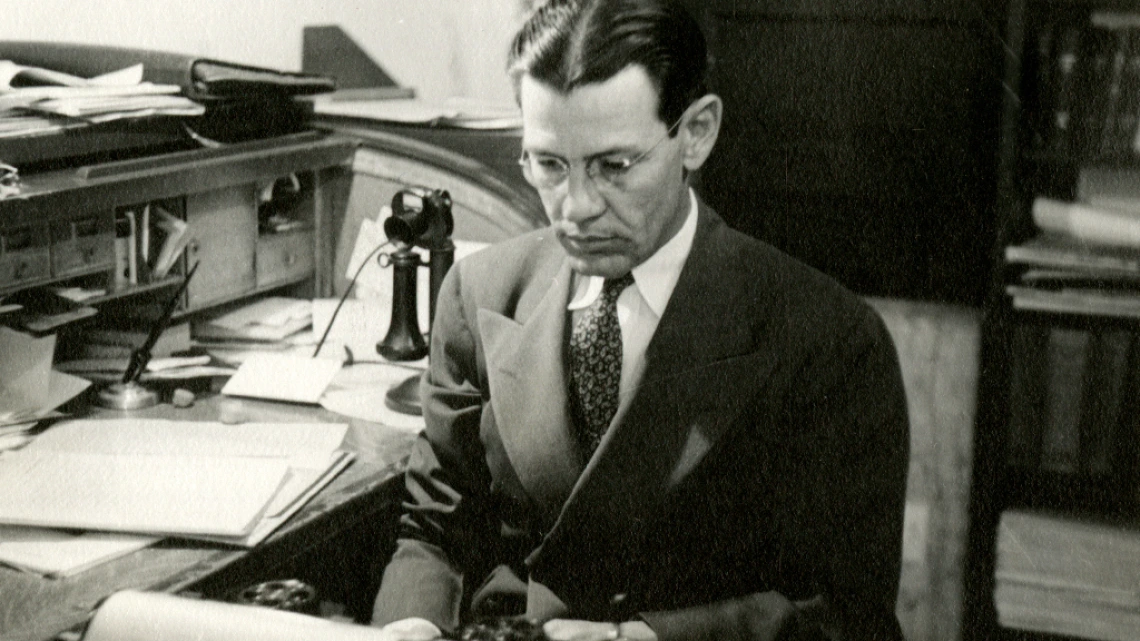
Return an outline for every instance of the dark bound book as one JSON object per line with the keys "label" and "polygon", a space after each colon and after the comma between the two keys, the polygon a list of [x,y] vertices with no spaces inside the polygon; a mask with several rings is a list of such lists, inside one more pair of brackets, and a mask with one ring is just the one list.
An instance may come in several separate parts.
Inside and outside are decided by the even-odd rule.
{"label": "dark bound book", "polygon": [[1060,327],[1055,327],[1050,330],[1046,352],[1047,366],[1040,464],[1043,471],[1067,474],[1077,473],[1080,469],[1081,444],[1080,439],[1080,426],[1090,339],[1089,333],[1083,330]]}
{"label": "dark bound book", "polygon": [[1007,460],[1010,465],[1029,471],[1037,468],[1040,458],[1045,389],[1044,382],[1047,364],[1045,356],[1049,330],[1043,325],[1018,325],[1013,332],[1011,346],[1008,435],[1007,442]]}
{"label": "dark bound book", "polygon": [[1102,329],[1093,334],[1089,346],[1089,358],[1085,394],[1082,407],[1080,429],[1080,454],[1082,471],[1090,476],[1105,477],[1118,474],[1121,470],[1116,451],[1120,443],[1119,432],[1124,404],[1132,340],[1130,332],[1114,329]]}

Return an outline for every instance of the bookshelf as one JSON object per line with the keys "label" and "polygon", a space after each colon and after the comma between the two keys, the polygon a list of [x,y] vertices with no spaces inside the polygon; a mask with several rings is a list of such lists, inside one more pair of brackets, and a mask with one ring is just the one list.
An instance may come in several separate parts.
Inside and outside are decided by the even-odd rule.
{"label": "bookshelf", "polygon": [[997,173],[994,273],[985,299],[962,634],[966,641],[1078,639],[1122,640],[1140,638],[1140,571],[1135,551],[1140,549],[1140,280],[1140,249],[1130,235],[1140,222],[1140,2],[1108,0],[1010,0],[1004,30],[1006,53]]}

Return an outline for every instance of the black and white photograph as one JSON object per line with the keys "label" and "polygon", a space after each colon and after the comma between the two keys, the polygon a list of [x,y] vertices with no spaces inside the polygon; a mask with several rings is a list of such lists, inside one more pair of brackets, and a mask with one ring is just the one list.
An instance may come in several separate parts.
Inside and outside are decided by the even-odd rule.
{"label": "black and white photograph", "polygon": [[1135,641],[1140,639],[1140,1],[1096,0],[0,0],[0,641]]}

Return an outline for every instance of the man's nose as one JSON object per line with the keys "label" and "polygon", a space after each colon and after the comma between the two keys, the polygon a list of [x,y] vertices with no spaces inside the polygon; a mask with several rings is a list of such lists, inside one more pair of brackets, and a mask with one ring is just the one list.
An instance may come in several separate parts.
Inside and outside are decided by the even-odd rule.
{"label": "man's nose", "polygon": [[599,191],[595,182],[583,168],[576,168],[571,170],[567,179],[566,196],[563,202],[562,211],[564,219],[573,222],[582,222],[599,216],[606,210],[606,202]]}

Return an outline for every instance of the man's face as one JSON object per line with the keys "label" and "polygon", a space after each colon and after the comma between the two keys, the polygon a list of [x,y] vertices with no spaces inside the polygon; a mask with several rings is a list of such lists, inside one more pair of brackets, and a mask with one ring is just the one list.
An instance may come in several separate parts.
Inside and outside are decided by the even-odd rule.
{"label": "man's face", "polygon": [[[580,87],[565,95],[526,75],[521,79],[520,90],[524,151],[532,157],[568,163],[568,177],[557,186],[537,187],[555,233],[577,272],[614,278],[625,274],[652,255],[680,229],[690,208],[681,159],[681,135],[663,139],[670,128],[657,117],[658,94],[642,67],[631,66],[604,82]],[[646,152],[650,153],[628,168],[618,185],[587,175],[587,163],[602,164],[617,159],[633,159]]]}

